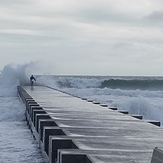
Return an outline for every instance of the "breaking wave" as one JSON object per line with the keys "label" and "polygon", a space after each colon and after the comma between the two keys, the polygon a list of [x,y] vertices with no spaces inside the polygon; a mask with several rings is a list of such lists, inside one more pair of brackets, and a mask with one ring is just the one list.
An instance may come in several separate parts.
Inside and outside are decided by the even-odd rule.
{"label": "breaking wave", "polygon": [[127,80],[117,79],[119,80],[115,79],[111,79],[109,80],[105,80],[102,82],[100,87],[103,88],[105,87],[115,89],[130,89],[134,90],[132,89],[148,90],[161,90],[159,89],[163,90],[163,80],[153,79],[147,79],[143,80],[141,79]]}
{"label": "breaking wave", "polygon": [[61,88],[76,88],[80,89],[85,88],[108,88],[113,89],[132,90],[137,90],[135,89],[144,90],[163,90],[163,78],[158,77],[160,78],[154,77],[156,78],[146,77],[130,78],[130,79],[126,77],[94,77],[86,76],[88,77],[82,76],[73,77],[69,76],[65,77],[57,76],[43,76],[40,78],[42,82],[43,80],[42,84],[47,84],[52,81],[50,80],[52,79],[55,83],[56,87]]}

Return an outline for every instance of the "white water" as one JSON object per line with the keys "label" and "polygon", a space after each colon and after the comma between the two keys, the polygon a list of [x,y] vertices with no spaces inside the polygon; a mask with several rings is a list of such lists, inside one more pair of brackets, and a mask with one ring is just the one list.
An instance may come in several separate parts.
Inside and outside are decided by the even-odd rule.
{"label": "white water", "polygon": [[1,76],[0,77],[0,105],[1,103],[0,112],[0,163],[43,163],[43,159],[39,150],[38,145],[34,139],[26,123],[25,118],[25,106],[20,100],[17,95],[17,86],[19,83],[19,79],[27,79],[22,77],[25,73],[21,71],[24,69],[24,66],[20,67],[14,67],[10,65],[7,65],[2,72]]}
{"label": "white water", "polygon": [[[132,79],[135,77],[80,77],[66,77],[42,76],[38,78],[38,83],[58,89],[62,90],[68,93],[78,96],[87,98],[104,104],[108,104],[109,107],[116,107],[120,110],[125,110],[129,111],[130,114],[137,114],[142,115],[144,119],[149,120],[155,120],[160,121],[163,125],[163,90],[144,90],[138,89],[134,90],[130,89],[117,89],[103,88],[99,88],[100,83],[106,79],[115,78]],[[64,87],[59,87],[59,85],[61,81],[63,86],[64,84],[62,83],[66,83]],[[153,79],[153,77],[149,77],[149,80]],[[160,80],[160,77],[157,78]],[[147,77],[144,78],[147,79]],[[143,81],[143,76],[142,79]]]}

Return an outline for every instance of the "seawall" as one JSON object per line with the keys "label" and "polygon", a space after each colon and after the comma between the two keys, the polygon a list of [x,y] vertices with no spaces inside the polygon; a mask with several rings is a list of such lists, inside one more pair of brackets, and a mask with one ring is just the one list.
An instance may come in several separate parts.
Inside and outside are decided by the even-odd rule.
{"label": "seawall", "polygon": [[37,86],[32,89],[28,86],[18,86],[18,94],[26,106],[26,115],[27,123],[38,143],[46,162],[53,163],[101,163],[126,163],[130,162],[145,163],[150,163],[152,158],[153,150],[156,147],[163,149],[163,129],[150,123],[143,121],[141,117],[128,115],[125,111],[118,111],[114,108],[109,108],[105,105],[100,104],[92,101],[87,101],[87,99],[82,99],[56,90],[41,86]]}

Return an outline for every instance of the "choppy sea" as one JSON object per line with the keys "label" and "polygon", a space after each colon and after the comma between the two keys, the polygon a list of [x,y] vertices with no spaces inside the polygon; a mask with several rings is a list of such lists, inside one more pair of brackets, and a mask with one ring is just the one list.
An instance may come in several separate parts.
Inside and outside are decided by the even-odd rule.
{"label": "choppy sea", "polygon": [[[137,114],[142,115],[144,119],[151,120],[159,120],[163,125],[163,77],[151,76],[83,76],[67,76],[45,75],[35,75],[36,79],[35,85],[42,85],[47,86],[78,96],[82,97],[99,102],[103,104],[106,104],[110,107],[116,107],[120,110],[127,110],[131,114]],[[26,124],[25,117],[25,107],[21,100],[17,97],[17,85],[25,85],[29,84],[29,75],[25,71],[25,67],[21,67],[17,68],[10,66],[6,66],[1,73],[0,78],[0,105],[1,103],[0,112],[0,163],[43,163],[43,159],[40,153],[37,142],[33,138]]]}
{"label": "choppy sea", "polygon": [[82,97],[99,102],[103,104],[107,104],[110,107],[116,107],[120,110],[127,110],[131,114],[137,114],[142,115],[144,119],[149,120],[155,120],[160,121],[163,125],[163,77],[143,76],[139,77],[135,76],[81,76],[39,76],[37,80],[38,83],[47,86],[57,89],[61,90],[70,94]]}

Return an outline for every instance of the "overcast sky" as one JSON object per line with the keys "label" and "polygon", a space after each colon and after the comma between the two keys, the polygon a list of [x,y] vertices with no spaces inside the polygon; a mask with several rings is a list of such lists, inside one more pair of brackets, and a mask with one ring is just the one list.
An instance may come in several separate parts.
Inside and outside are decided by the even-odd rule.
{"label": "overcast sky", "polygon": [[163,0],[0,0],[0,69],[3,69],[4,66],[11,63],[22,64],[32,62],[39,64],[46,68],[49,74],[88,75],[163,75]]}

